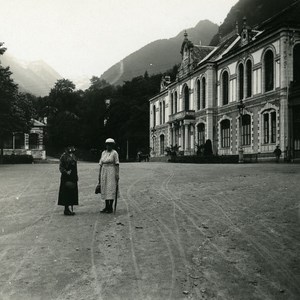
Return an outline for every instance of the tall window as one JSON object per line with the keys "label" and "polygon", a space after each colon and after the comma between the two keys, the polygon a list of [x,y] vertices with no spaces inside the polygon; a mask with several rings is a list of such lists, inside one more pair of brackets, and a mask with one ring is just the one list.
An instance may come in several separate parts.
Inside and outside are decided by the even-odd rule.
{"label": "tall window", "polygon": [[186,85],[184,88],[184,110],[187,111],[189,110],[189,87]]}
{"label": "tall window", "polygon": [[165,150],[164,141],[164,135],[160,135],[160,154],[163,155]]}
{"label": "tall window", "polygon": [[300,83],[300,44],[295,45],[295,46],[293,50],[293,80],[299,87]]}
{"label": "tall window", "polygon": [[196,87],[197,85],[197,110],[200,110],[200,81],[198,78],[197,82]]}
{"label": "tall window", "polygon": [[38,149],[39,145],[39,135],[36,133],[30,133],[29,136],[29,148],[32,149]]}
{"label": "tall window", "polygon": [[224,105],[228,104],[229,92],[229,76],[227,71],[224,71],[222,75],[222,101],[223,105]]}
{"label": "tall window", "polygon": [[263,126],[264,138],[264,142],[265,144],[269,143],[269,114],[267,113],[266,112],[263,116],[263,124],[264,128]]}
{"label": "tall window", "polygon": [[174,113],[177,113],[178,109],[178,105],[177,100],[178,102],[177,98],[178,99],[177,91],[176,90],[174,96],[175,100],[174,103],[175,101],[174,106]]}
{"label": "tall window", "polygon": [[164,125],[165,121],[165,101],[163,101],[163,117],[162,122]]}
{"label": "tall window", "polygon": [[242,116],[242,145],[250,145],[251,143],[251,116],[247,114]]}
{"label": "tall window", "polygon": [[161,125],[162,123],[162,104],[160,101],[159,106],[159,114],[160,118],[159,121]]}
{"label": "tall window", "polygon": [[228,120],[223,120],[221,123],[221,144],[222,148],[229,148],[230,146],[230,121]]}
{"label": "tall window", "polygon": [[205,144],[205,124],[201,123],[200,125],[199,123],[197,127],[198,131],[198,145],[201,145]]}
{"label": "tall window", "polygon": [[246,75],[247,91],[247,95],[245,96],[250,97],[252,96],[252,64],[251,60],[248,60],[246,64]]}
{"label": "tall window", "polygon": [[239,93],[238,91],[239,100],[243,99],[244,97],[244,67],[242,63],[240,65],[239,63],[238,72],[238,83]]}
{"label": "tall window", "polygon": [[153,127],[157,126],[156,125],[156,107],[157,106],[153,105]]}
{"label": "tall window", "polygon": [[269,50],[265,53],[264,60],[264,66],[265,76],[264,80],[265,86],[265,91],[270,91],[274,89],[274,55],[272,51],[270,50]]}
{"label": "tall window", "polygon": [[204,76],[202,79],[202,108],[204,109],[206,106],[206,79]]}
{"label": "tall window", "polygon": [[271,119],[270,117],[271,121],[271,143],[276,143],[276,112],[272,111],[270,115],[271,115]]}
{"label": "tall window", "polygon": [[24,149],[24,133],[18,133],[16,134],[15,135],[15,149]]}
{"label": "tall window", "polygon": [[173,108],[174,102],[174,96],[172,92],[171,97],[171,104],[170,102],[171,110],[171,114],[175,113],[174,112],[174,106]]}

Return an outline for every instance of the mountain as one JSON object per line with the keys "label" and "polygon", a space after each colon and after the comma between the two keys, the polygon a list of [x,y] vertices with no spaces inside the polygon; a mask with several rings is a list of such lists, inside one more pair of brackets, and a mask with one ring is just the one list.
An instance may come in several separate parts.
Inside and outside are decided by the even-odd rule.
{"label": "mountain", "polygon": [[[163,39],[154,41],[128,56],[114,65],[102,74],[101,78],[112,84],[118,85],[137,76],[142,75],[147,71],[150,74],[156,74],[172,68],[176,64],[180,63],[181,59],[180,48],[183,41],[184,30],[174,37],[169,39]],[[208,20],[202,20],[193,28],[186,29],[190,40],[197,44],[201,43],[204,45],[208,45],[213,36],[218,32],[218,25],[215,24]]]}
{"label": "mountain", "polygon": [[[239,0],[231,9],[228,14],[224,21],[220,27],[220,32],[221,36],[225,36],[235,29],[237,20],[240,28],[242,28],[243,18],[246,17],[247,21],[247,25],[254,27],[258,25],[277,14],[290,5],[296,2],[299,2],[299,0],[243,0]],[[220,36],[216,34],[211,41],[210,45],[214,46],[218,44]]]}
{"label": "mountain", "polygon": [[1,64],[5,67],[9,66],[12,73],[12,77],[18,85],[21,92],[27,92],[37,96],[44,96],[48,95],[50,90],[54,85],[57,80],[63,78],[55,70],[42,60],[31,62],[25,62],[21,61],[6,53],[1,57]]}

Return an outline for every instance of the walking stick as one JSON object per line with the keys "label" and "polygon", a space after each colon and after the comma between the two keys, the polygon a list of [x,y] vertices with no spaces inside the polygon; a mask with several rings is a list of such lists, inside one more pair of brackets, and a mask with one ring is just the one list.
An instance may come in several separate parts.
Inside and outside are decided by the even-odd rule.
{"label": "walking stick", "polygon": [[116,188],[115,200],[114,209],[114,215],[116,212],[117,203],[118,193],[118,183],[117,181]]}

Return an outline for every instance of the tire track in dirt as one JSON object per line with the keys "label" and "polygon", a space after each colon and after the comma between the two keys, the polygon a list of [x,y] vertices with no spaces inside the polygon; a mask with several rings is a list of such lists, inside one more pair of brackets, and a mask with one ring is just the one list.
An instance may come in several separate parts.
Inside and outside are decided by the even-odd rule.
{"label": "tire track in dirt", "polygon": [[[228,257],[226,255],[221,249],[221,248],[216,245],[211,239],[207,238],[207,233],[194,221],[201,221],[201,218],[197,217],[199,216],[194,212],[200,209],[191,204],[192,208],[182,199],[179,198],[175,196],[174,195],[169,188],[169,182],[165,185],[165,190],[168,195],[164,196],[170,200],[175,201],[175,199],[180,201],[180,203],[184,203],[184,208],[187,209],[187,213],[178,203],[174,203],[180,211],[181,211],[183,215],[187,216],[188,220],[193,224],[194,228],[202,234],[205,238],[203,244],[208,243],[213,246],[213,247],[221,256],[226,262],[230,261]],[[248,274],[244,272],[241,269],[236,266],[232,266],[244,277]],[[225,225],[229,225],[225,222],[221,222]],[[190,215],[194,216],[194,219],[191,218]]]}
{"label": "tire track in dirt", "polygon": [[[30,247],[30,250],[24,254],[21,260],[19,260],[18,264],[15,270],[11,273],[6,281],[2,287],[0,294],[3,298],[4,296],[4,292],[6,292],[14,279],[22,268],[24,263],[25,263],[26,258],[30,257],[36,250],[36,243],[37,239],[35,239],[33,243]],[[48,216],[49,216],[49,218],[45,225],[48,225],[52,222],[52,221],[54,213],[56,206],[56,202],[52,207],[52,209],[47,210],[41,217],[37,218],[34,222],[27,226],[26,226],[24,230],[22,229],[14,233],[11,233],[11,235],[15,234],[16,235],[20,235],[18,234],[23,233],[28,230],[34,226],[42,219]],[[30,187],[30,183],[26,185],[26,190],[22,191],[19,195],[23,195],[25,192]],[[52,185],[50,185],[45,197],[46,199],[48,196],[49,192],[54,185],[53,183]],[[47,228],[47,226],[45,226],[42,230],[42,232],[37,236],[41,236],[46,232],[44,232]],[[7,238],[8,235],[4,235],[0,236],[0,240],[2,238]],[[37,181],[35,180],[34,180],[30,182],[32,184]],[[42,174],[44,175],[48,172],[47,170]],[[6,254],[6,256],[9,252],[9,250]],[[50,212],[50,216],[49,215]]]}
{"label": "tire track in dirt", "polygon": [[[250,236],[243,230],[232,221],[232,219],[219,203],[211,197],[209,197],[211,201],[208,203],[214,203],[214,207],[218,209],[222,214],[223,216],[227,221],[225,224],[230,227],[234,229],[241,234],[242,238],[246,241],[251,243],[254,249],[275,271],[277,267],[274,267],[274,264],[278,266],[280,267],[278,268],[283,269],[283,270],[286,275],[286,276],[290,278],[290,281],[292,278],[292,284],[295,289],[299,291],[299,289],[296,282],[297,282],[297,278],[295,278],[293,274],[290,273],[288,269],[283,266],[279,261],[274,258],[270,251],[260,242],[255,239],[256,238]],[[222,204],[224,201],[224,195],[222,194]],[[230,202],[231,206],[234,204],[231,200]],[[266,256],[270,257],[269,258],[268,260]],[[217,195],[220,197],[221,195]]]}
{"label": "tire track in dirt", "polygon": [[298,281],[294,274],[289,271],[281,262],[272,255],[271,251],[270,251],[260,242],[253,236],[251,236],[234,223],[230,217],[220,204],[215,200],[211,198],[211,200],[215,205],[215,207],[219,209],[226,218],[231,225],[233,227],[239,232],[246,241],[250,242],[253,246],[253,247],[262,258],[266,260],[266,261],[269,265],[271,267],[275,270],[278,268],[282,270],[285,274],[285,276],[289,278],[290,284],[291,282],[295,289],[296,290],[300,292],[300,289],[298,285]]}
{"label": "tire track in dirt", "polygon": [[[227,255],[223,252],[221,248],[208,237],[207,232],[202,229],[196,222],[197,221],[202,221],[201,217],[199,217],[194,213],[199,209],[195,207],[190,208],[190,207],[185,201],[181,201],[183,200],[179,198],[178,199],[182,203],[184,203],[184,206],[187,211],[182,208],[176,204],[177,208],[181,211],[184,216],[190,215],[194,217],[194,219],[190,218],[192,217],[187,217],[188,219],[197,231],[201,233],[205,238],[199,249],[203,247],[204,245],[208,243],[210,245],[215,249],[210,252],[215,253],[219,253],[221,258],[226,262],[232,263],[231,262],[231,261]],[[236,265],[235,264],[231,264],[232,267],[237,270],[237,272],[241,274],[242,278],[247,278],[248,273],[244,271]],[[268,299],[265,294],[260,287],[256,286],[256,290],[262,298],[260,299]],[[225,222],[220,220],[217,221],[219,222],[226,226],[229,225]],[[196,288],[195,291],[198,296],[200,294],[198,289]],[[192,289],[195,288],[195,287],[192,287]]]}
{"label": "tire track in dirt", "polygon": [[98,223],[98,220],[96,220],[93,227],[92,239],[90,249],[91,247],[91,266],[92,272],[94,279],[94,289],[98,300],[102,300],[102,284],[100,283],[96,267],[95,262],[95,256],[94,252],[96,235]]}
{"label": "tire track in dirt", "polygon": [[[171,282],[169,290],[169,294],[168,299],[172,299],[172,295],[175,283],[175,261],[174,256],[172,252],[171,246],[164,233],[158,225],[157,227],[155,220],[148,215],[144,215],[145,218],[154,223],[162,238],[163,242],[167,247],[171,264],[172,273],[171,274]],[[133,196],[131,195],[131,191],[134,186],[139,182],[143,181],[146,178],[144,177],[137,180],[131,185],[130,186],[127,191],[127,198],[132,200],[131,201],[131,202],[137,211],[141,214],[143,214],[137,202]],[[134,253],[134,246],[133,241],[132,226],[130,218],[130,214],[129,205],[126,199],[122,198],[125,202],[127,209],[127,214],[131,230],[130,237],[133,253]],[[136,259],[136,256],[134,254],[134,260],[136,265],[135,267],[137,271],[138,269],[137,263]],[[143,297],[139,299],[145,299],[147,298]]]}

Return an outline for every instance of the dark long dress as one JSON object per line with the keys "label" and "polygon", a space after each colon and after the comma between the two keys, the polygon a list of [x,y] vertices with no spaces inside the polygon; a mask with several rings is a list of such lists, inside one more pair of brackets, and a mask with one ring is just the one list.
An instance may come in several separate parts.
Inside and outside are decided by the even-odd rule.
{"label": "dark long dress", "polygon": [[[61,173],[61,177],[60,184],[58,200],[58,205],[69,206],[78,205],[78,180],[77,165],[77,161],[74,155],[68,153],[64,153],[60,158],[60,162],[59,169]],[[73,182],[73,187],[70,188],[69,182]],[[66,171],[71,171],[70,176]]]}

